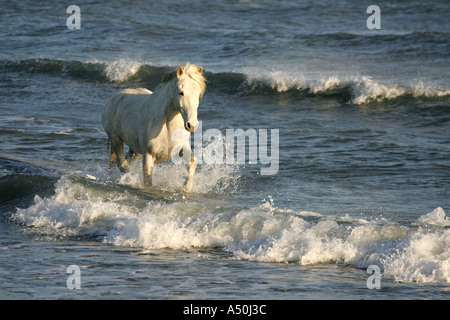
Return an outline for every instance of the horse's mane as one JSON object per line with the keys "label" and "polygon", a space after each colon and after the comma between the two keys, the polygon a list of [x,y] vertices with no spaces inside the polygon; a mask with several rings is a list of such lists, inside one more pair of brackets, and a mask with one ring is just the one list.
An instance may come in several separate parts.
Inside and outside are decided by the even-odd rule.
{"label": "horse's mane", "polygon": [[[182,67],[187,76],[191,78],[199,84],[201,88],[201,92],[200,97],[202,97],[205,91],[206,87],[206,80],[203,75],[202,73],[203,69],[194,64],[188,62],[183,66]],[[165,75],[163,78],[163,83],[169,82],[170,81],[174,79],[177,75],[177,71],[174,71]]]}

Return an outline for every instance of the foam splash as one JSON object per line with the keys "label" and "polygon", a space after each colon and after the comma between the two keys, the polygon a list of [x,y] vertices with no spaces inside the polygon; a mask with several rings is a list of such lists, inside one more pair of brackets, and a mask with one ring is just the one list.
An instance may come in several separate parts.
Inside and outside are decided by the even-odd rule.
{"label": "foam splash", "polygon": [[359,105],[366,104],[372,102],[380,102],[386,100],[391,100],[405,96],[411,96],[416,99],[421,98],[441,98],[450,96],[450,89],[444,89],[427,85],[422,82],[405,85],[378,82],[373,80],[368,76],[342,76],[335,75],[325,76],[315,80],[308,80],[303,77],[299,77],[280,71],[272,71],[265,74],[249,70],[244,72],[247,76],[247,82],[253,87],[260,85],[261,83],[269,85],[272,89],[278,92],[284,92],[291,90],[305,91],[311,94],[327,94],[346,93],[352,97],[349,102]]}
{"label": "foam splash", "polygon": [[409,95],[417,99],[420,98],[438,98],[445,97],[450,95],[450,90],[445,90],[431,86],[427,86],[422,83],[409,85],[410,86],[403,86],[392,84],[387,84],[374,81],[369,77],[364,76],[359,78],[355,78],[352,82],[352,86],[355,98],[353,99],[353,103],[358,104],[364,104],[373,101],[377,101],[390,100]]}
{"label": "foam splash", "polygon": [[421,226],[430,226],[446,227],[450,227],[450,220],[446,215],[444,211],[441,207],[437,208],[431,212],[418,218],[415,224]]}
{"label": "foam splash", "polygon": [[142,65],[142,63],[130,60],[123,59],[119,59],[115,61],[106,65],[105,72],[107,76],[110,81],[119,82],[123,82],[127,80],[138,72]]}
{"label": "foam splash", "polygon": [[382,258],[381,262],[383,263],[385,276],[393,277],[396,281],[403,282],[436,282],[441,281],[450,283],[450,229],[439,232],[435,232],[431,233],[421,232],[414,234],[402,243],[402,247],[397,249],[393,253]]}
{"label": "foam splash", "polygon": [[[414,282],[450,282],[450,231],[448,227],[448,218],[441,207],[420,217],[412,225],[403,225],[384,219],[372,221],[361,218],[326,216],[313,212],[277,208],[271,196],[258,205],[241,208],[235,206],[231,197],[228,201],[220,196],[210,201],[205,197],[172,201],[145,198],[138,192],[96,180],[63,176],[57,183],[54,195],[47,198],[35,197],[34,204],[27,208],[17,210],[12,219],[31,228],[31,232],[50,237],[84,236],[95,237],[101,242],[113,245],[138,247],[143,250],[182,249],[220,247],[231,255],[232,259],[280,263],[295,263],[301,265],[332,264],[345,264],[364,269],[373,264],[381,266],[385,276],[397,281]],[[205,172],[205,179],[219,181],[219,170],[212,168],[210,172]],[[166,168],[161,168],[164,174],[170,173]],[[164,185],[164,179],[160,178],[159,184]]]}
{"label": "foam splash", "polygon": [[[194,193],[206,194],[211,193],[219,193],[223,190],[230,192],[236,191],[240,175],[239,174],[240,169],[238,165],[205,165],[197,166],[194,178],[194,183],[192,191]],[[155,189],[176,192],[182,190],[187,177],[187,170],[185,165],[159,164],[153,168],[152,182]],[[133,168],[128,173],[122,174],[117,169],[112,172],[99,168],[92,172],[93,176],[98,177],[103,180],[115,180],[120,184],[138,188],[144,188],[143,180],[142,160],[139,160]]]}

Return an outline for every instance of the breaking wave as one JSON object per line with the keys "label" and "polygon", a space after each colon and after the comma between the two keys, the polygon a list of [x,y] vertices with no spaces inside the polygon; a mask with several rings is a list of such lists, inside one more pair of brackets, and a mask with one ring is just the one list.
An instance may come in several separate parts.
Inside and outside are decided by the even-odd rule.
{"label": "breaking wave", "polygon": [[[420,82],[408,84],[401,84],[387,83],[373,80],[370,76],[360,75],[351,76],[343,75],[327,75],[314,79],[306,79],[301,75],[295,76],[278,71],[272,71],[263,73],[245,70],[241,72],[206,72],[209,86],[209,90],[220,90],[229,93],[246,94],[262,94],[270,96],[274,96],[287,92],[303,95],[309,95],[321,97],[336,97],[340,102],[353,103],[359,105],[375,102],[403,99],[450,99],[450,89],[437,87]],[[11,61],[7,60],[0,61],[0,70],[46,74],[52,74],[65,77],[70,77],[99,82],[112,82],[130,85],[137,84],[141,85],[159,83],[164,74],[175,68],[170,66],[156,66],[148,62],[142,62],[126,59],[119,59],[108,63],[96,61],[90,62],[68,61],[38,58],[25,60]]]}
{"label": "breaking wave", "polygon": [[162,167],[155,174],[156,186],[163,191],[145,193],[139,186],[139,175],[135,172],[121,178],[118,185],[92,175],[82,176],[64,175],[56,182],[54,194],[48,197],[36,195],[30,206],[16,210],[11,219],[15,223],[25,225],[28,232],[50,238],[87,238],[115,246],[136,247],[146,252],[154,250],[195,250],[199,248],[219,248],[231,259],[278,263],[295,263],[300,265],[335,264],[349,265],[358,268],[366,268],[370,265],[379,265],[385,276],[401,282],[450,282],[450,221],[441,207],[419,217],[414,223],[407,225],[384,219],[370,220],[345,216],[329,216],[314,212],[278,208],[270,196],[258,205],[250,205],[246,208],[236,207],[226,195],[233,182],[219,183],[237,173],[223,172],[223,168],[213,168],[198,175],[200,181],[210,181],[209,185],[199,187],[190,198],[186,198],[174,190],[165,188],[165,179],[181,179],[183,174],[172,168]]}
{"label": "breaking wave", "polygon": [[410,85],[401,85],[374,81],[370,76],[325,76],[318,80],[308,80],[291,76],[278,71],[273,71],[264,76],[249,74],[247,82],[249,86],[252,90],[272,90],[278,93],[294,91],[308,95],[325,96],[336,96],[339,100],[359,105],[364,104],[404,98],[409,99],[441,99],[450,97],[450,89],[444,89],[426,85],[422,83],[418,83]]}

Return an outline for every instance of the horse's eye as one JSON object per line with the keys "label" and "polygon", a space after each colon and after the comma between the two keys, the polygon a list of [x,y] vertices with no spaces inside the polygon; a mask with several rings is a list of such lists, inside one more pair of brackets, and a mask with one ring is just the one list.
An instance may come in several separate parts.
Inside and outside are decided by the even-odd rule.
{"label": "horse's eye", "polygon": [[181,91],[179,94],[182,96],[184,96],[184,92]]}

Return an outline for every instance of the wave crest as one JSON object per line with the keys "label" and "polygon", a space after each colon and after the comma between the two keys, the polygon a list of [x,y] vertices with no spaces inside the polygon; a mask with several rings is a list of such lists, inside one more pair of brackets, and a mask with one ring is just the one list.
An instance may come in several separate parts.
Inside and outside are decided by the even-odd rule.
{"label": "wave crest", "polygon": [[[399,84],[377,81],[373,80],[370,76],[360,75],[351,76],[345,75],[325,75],[316,79],[307,79],[302,76],[298,76],[278,71],[272,71],[263,73],[246,69],[242,73],[224,72],[215,73],[207,72],[208,81],[211,85],[207,90],[221,90],[229,93],[277,95],[287,92],[302,95],[311,95],[319,97],[335,97],[342,102],[360,105],[376,102],[388,101],[398,99],[446,99],[450,97],[450,89],[425,84],[419,80],[410,84]],[[119,82],[124,84],[145,83],[158,84],[164,74],[173,69],[169,66],[156,66],[149,62],[141,62],[130,59],[120,59],[106,63],[97,61],[89,62],[55,60],[39,58],[16,61],[0,61],[0,70],[52,74],[101,82]]]}
{"label": "wave crest", "polygon": [[247,80],[249,88],[256,91],[260,88],[270,89],[280,93],[290,91],[294,91],[310,95],[323,96],[338,96],[347,102],[359,105],[402,98],[423,99],[438,99],[450,97],[450,89],[444,89],[426,85],[421,82],[415,83],[411,85],[401,85],[374,81],[370,76],[335,76],[337,75],[326,76],[318,80],[307,80],[303,78],[299,78],[277,71],[268,73],[266,76],[255,75],[249,72]]}
{"label": "wave crest", "polygon": [[403,225],[384,219],[371,221],[360,218],[326,216],[313,212],[277,208],[270,197],[259,205],[238,209],[224,199],[209,194],[199,198],[171,200],[150,197],[138,190],[124,186],[120,187],[86,179],[63,176],[57,184],[54,195],[44,198],[36,196],[31,206],[17,211],[12,217],[13,221],[31,227],[29,231],[49,238],[82,237],[95,238],[101,242],[119,246],[130,246],[148,250],[192,250],[196,248],[221,248],[231,259],[306,265],[329,264],[346,264],[358,268],[366,268],[371,265],[379,265],[386,276],[396,281],[415,282],[450,282],[450,232],[447,218],[442,207],[422,216],[411,226]]}
{"label": "wave crest", "polygon": [[123,82],[129,79],[133,76],[139,71],[143,64],[133,61],[122,59],[120,59],[108,64],[105,68],[105,72],[107,77],[110,81]]}
{"label": "wave crest", "polygon": [[[243,73],[225,72],[215,73],[207,72],[208,83],[212,83],[208,90],[219,90],[231,93],[258,94],[262,93],[275,95],[287,92],[302,95],[311,95],[319,97],[334,97],[342,102],[360,105],[376,102],[380,102],[398,99],[446,99],[450,97],[450,89],[436,87],[419,81],[408,85],[382,82],[373,80],[370,76],[358,75],[354,76],[336,75],[326,75],[317,79],[306,79],[302,76],[295,76],[279,71],[272,71],[263,73],[245,69]],[[0,61],[0,70],[13,71],[23,71],[33,73],[53,74],[101,82],[117,82],[125,84],[142,83],[146,84],[151,83],[157,86],[163,75],[174,68],[167,66],[156,66],[149,62],[140,62],[130,59],[120,59],[107,63],[97,61],[89,62],[55,60],[39,58],[16,61]]]}

